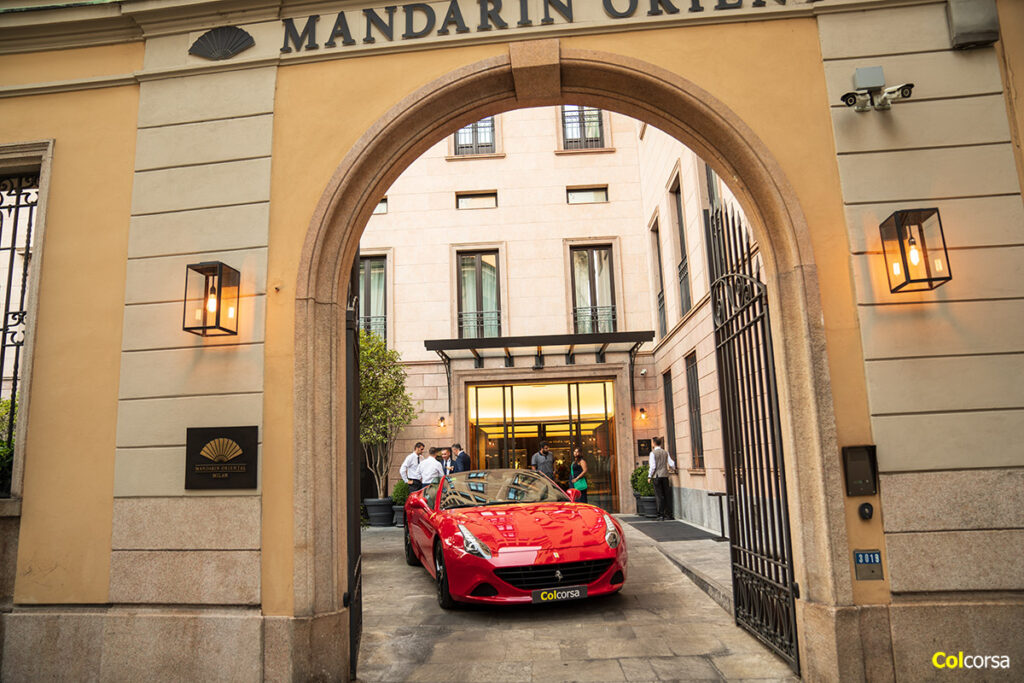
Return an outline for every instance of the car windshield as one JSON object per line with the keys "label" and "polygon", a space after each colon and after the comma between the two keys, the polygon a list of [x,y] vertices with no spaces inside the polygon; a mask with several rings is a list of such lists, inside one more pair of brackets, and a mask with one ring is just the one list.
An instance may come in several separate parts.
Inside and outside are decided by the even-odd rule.
{"label": "car windshield", "polygon": [[492,469],[487,470],[463,472],[449,475],[445,478],[440,507],[444,509],[493,505],[546,502],[569,502],[568,496],[547,477],[535,471],[518,469]]}

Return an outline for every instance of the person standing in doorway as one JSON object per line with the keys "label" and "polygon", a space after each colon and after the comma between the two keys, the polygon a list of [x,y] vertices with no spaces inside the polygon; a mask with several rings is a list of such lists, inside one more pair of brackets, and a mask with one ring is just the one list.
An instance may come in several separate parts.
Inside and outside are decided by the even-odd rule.
{"label": "person standing in doorway", "polygon": [[649,479],[653,485],[656,500],[658,520],[667,520],[672,518],[670,491],[668,476],[670,471],[675,469],[675,462],[663,447],[664,441],[663,437],[653,437],[654,447],[649,456]]}
{"label": "person standing in doorway", "polygon": [[399,472],[401,479],[410,486],[410,492],[418,491],[423,486],[420,478],[419,465],[422,454],[425,448],[425,444],[421,442],[416,442],[413,453],[411,453],[404,459]]}
{"label": "person standing in doorway", "polygon": [[457,443],[452,445],[452,449],[455,455],[455,467],[454,471],[457,472],[469,471],[471,468],[470,456],[462,449],[461,444]]}
{"label": "person standing in doorway", "polygon": [[554,482],[554,456],[550,451],[547,442],[543,441],[540,444],[539,451],[532,456],[530,465],[533,470],[538,471],[545,475]]}
{"label": "person standing in doorway", "polygon": [[583,458],[580,450],[578,447],[573,450],[573,462],[570,469],[571,484],[575,489],[580,491],[581,495],[579,501],[584,504],[588,502],[587,497],[588,481],[586,476],[588,469],[586,461]]}
{"label": "person standing in doorway", "polygon": [[431,447],[427,456],[422,458],[419,465],[419,469],[423,487],[425,487],[438,481],[445,476],[444,468],[441,462],[435,457],[438,453],[440,449]]}

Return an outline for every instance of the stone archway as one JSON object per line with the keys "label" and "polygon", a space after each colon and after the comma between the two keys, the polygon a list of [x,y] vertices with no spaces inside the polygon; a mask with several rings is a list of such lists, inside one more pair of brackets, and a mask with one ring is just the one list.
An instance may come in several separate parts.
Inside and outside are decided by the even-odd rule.
{"label": "stone archway", "polygon": [[[852,603],[838,459],[827,456],[838,452],[825,348],[823,318],[808,228],[795,194],[769,150],[743,121],[713,96],[682,77],[637,60],[603,52],[561,49],[557,39],[510,44],[509,54],[468,65],[433,82],[401,101],[364,133],[336,170],[314,213],[303,249],[296,294],[295,437],[295,615],[313,620],[307,641],[311,649],[317,632],[345,634],[342,594],[346,591],[343,466],[345,458],[344,335],[348,274],[357,254],[360,236],[378,199],[407,166],[445,135],[481,117],[517,108],[576,102],[619,112],[658,126],[696,151],[730,184],[752,225],[764,253],[777,333],[776,357],[784,440],[789,457],[790,516],[797,581],[802,587],[798,608],[799,630],[814,629],[815,637],[801,637],[804,671],[811,677],[836,678],[846,667],[840,653],[844,628],[857,632],[851,620],[841,620],[842,607]],[[342,671],[346,664],[313,651],[299,655],[316,669]]]}

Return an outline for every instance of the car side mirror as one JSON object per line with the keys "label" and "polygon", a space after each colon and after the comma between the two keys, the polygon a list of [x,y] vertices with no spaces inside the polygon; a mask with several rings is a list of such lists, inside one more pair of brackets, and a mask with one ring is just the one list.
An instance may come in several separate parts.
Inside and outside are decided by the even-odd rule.
{"label": "car side mirror", "polygon": [[570,488],[567,492],[570,502],[578,502],[582,495],[580,491],[574,488]]}

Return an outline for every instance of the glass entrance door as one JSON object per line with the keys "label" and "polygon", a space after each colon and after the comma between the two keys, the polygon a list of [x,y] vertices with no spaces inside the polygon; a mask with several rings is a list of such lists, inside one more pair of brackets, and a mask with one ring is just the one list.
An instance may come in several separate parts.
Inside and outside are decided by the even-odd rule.
{"label": "glass entrance door", "polygon": [[542,441],[547,443],[555,458],[555,478],[562,487],[568,487],[573,449],[579,447],[588,467],[588,502],[610,511],[617,511],[615,432],[614,382],[610,380],[535,384],[473,385],[468,387],[469,434],[474,468],[528,468],[531,456],[538,451]]}

